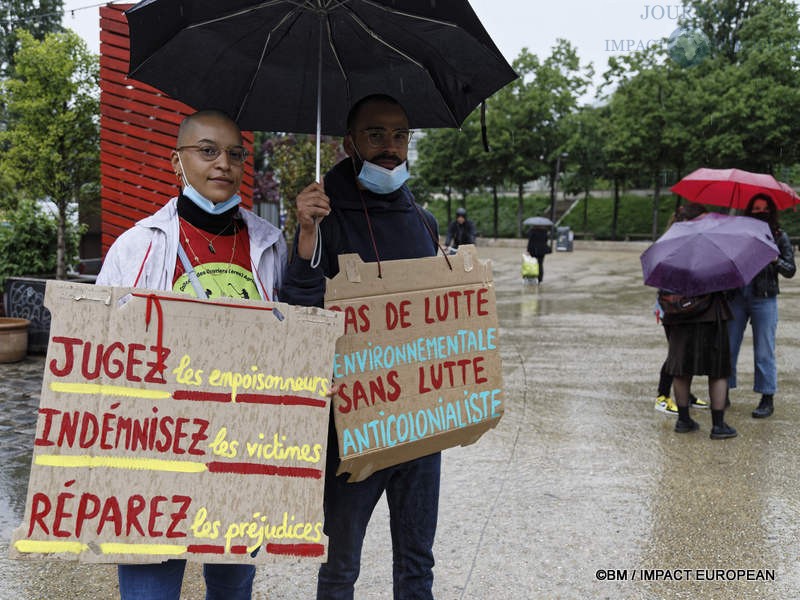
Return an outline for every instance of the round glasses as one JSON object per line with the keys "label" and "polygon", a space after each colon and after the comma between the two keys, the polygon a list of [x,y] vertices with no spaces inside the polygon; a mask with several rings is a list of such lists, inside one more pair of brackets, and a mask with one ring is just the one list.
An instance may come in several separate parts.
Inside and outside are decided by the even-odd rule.
{"label": "round glasses", "polygon": [[221,149],[214,145],[185,145],[177,148],[176,151],[181,151],[187,149],[192,149],[199,155],[201,159],[207,162],[211,162],[215,160],[221,155],[223,151],[227,153],[229,159],[232,164],[241,165],[246,161],[249,153],[243,146],[234,146],[223,149]]}
{"label": "round glasses", "polygon": [[403,147],[407,146],[413,134],[411,130],[405,129],[401,129],[390,131],[384,129],[374,128],[361,130],[365,133],[369,146],[374,149],[385,147],[389,145]]}

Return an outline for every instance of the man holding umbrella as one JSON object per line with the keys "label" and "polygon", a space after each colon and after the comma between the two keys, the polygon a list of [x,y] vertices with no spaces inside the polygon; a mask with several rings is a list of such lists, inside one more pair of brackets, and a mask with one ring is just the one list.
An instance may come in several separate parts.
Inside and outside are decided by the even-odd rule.
{"label": "man holding umbrella", "polygon": [[[380,261],[434,256],[439,249],[436,220],[419,206],[405,185],[410,115],[415,127],[459,127],[476,106],[517,76],[484,29],[468,2],[278,2],[194,3],[188,13],[184,3],[167,0],[144,0],[126,12],[131,32],[130,76],[145,82],[190,105],[216,106],[233,115],[243,129],[317,134],[317,176],[319,180],[319,140],[322,133],[345,133],[344,146],[349,157],[334,167],[321,183],[310,184],[296,199],[299,227],[295,257],[287,272],[282,299],[291,303],[322,306],[326,280],[338,271],[338,254],[357,251],[363,260],[377,262],[380,275]],[[366,524],[379,497],[386,490],[392,516],[395,598],[432,598],[432,545],[437,519],[440,461],[438,453],[382,471],[355,485],[335,477],[337,457],[329,451],[326,487],[326,532],[330,538],[328,562],[321,567],[318,598],[352,598]],[[379,90],[392,96],[369,96]],[[349,109],[347,124],[340,122]],[[354,105],[351,100],[368,97]]]}
{"label": "man holding umbrella", "polygon": [[[334,277],[338,271],[338,255],[357,252],[365,262],[377,262],[379,274],[381,261],[435,256],[439,249],[437,224],[432,215],[417,204],[405,183],[408,176],[406,160],[410,135],[408,118],[404,109],[393,97],[372,94],[355,103],[348,116],[344,147],[348,156],[325,175],[324,184],[312,183],[297,196],[298,230],[294,260],[289,264],[281,298],[293,304],[323,306],[326,277]],[[353,599],[355,581],[359,575],[362,544],[368,523],[376,503],[385,491],[389,507],[393,552],[394,598],[432,599],[433,567],[434,562],[432,549],[437,521],[441,454],[437,453],[384,469],[357,483],[347,483],[348,474],[336,475],[339,460],[337,436],[331,418],[325,486],[325,533],[329,536],[328,559],[320,568],[317,599]]]}

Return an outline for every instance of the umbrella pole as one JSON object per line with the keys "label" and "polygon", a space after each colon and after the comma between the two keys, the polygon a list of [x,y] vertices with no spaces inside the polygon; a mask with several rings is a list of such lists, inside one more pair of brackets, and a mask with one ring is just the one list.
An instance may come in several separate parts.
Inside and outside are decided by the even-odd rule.
{"label": "umbrella pole", "polygon": [[[323,19],[321,15],[320,18],[318,60],[317,97],[317,117],[316,140],[316,182],[321,183],[321,167],[320,163],[321,153],[321,111],[322,93],[321,89],[322,85],[322,54],[323,32]],[[315,268],[320,264],[322,251],[321,235],[319,219],[315,218],[316,233],[314,249],[312,253],[311,263],[311,267]]]}
{"label": "umbrella pole", "polygon": [[321,15],[320,18],[319,36],[318,59],[317,97],[317,113],[316,136],[316,181],[321,183],[321,167],[320,163],[321,157],[321,121],[322,83],[322,55],[323,33],[323,20]]}

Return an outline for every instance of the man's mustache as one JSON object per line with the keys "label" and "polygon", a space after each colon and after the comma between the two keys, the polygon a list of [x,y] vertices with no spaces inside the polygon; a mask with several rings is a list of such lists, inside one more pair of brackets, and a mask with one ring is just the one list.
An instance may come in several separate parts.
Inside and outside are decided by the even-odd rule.
{"label": "man's mustache", "polygon": [[384,152],[370,159],[370,162],[377,162],[381,160],[388,160],[394,162],[396,167],[404,162],[397,156],[393,154],[387,153]]}

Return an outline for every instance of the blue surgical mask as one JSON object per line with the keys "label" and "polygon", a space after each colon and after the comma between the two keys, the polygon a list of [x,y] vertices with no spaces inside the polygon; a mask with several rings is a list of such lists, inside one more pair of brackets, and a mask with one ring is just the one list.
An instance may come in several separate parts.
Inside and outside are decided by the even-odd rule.
{"label": "blue surgical mask", "polygon": [[360,172],[357,177],[359,182],[367,189],[377,194],[389,194],[399,189],[409,179],[409,173],[406,161],[391,170],[367,161],[363,161]]}
{"label": "blue surgical mask", "polygon": [[178,156],[179,162],[181,166],[181,174],[184,186],[183,187],[182,193],[196,205],[205,212],[212,215],[218,215],[223,213],[238,205],[241,201],[241,195],[235,194],[228,200],[215,204],[206,198],[189,183],[179,155]]}

